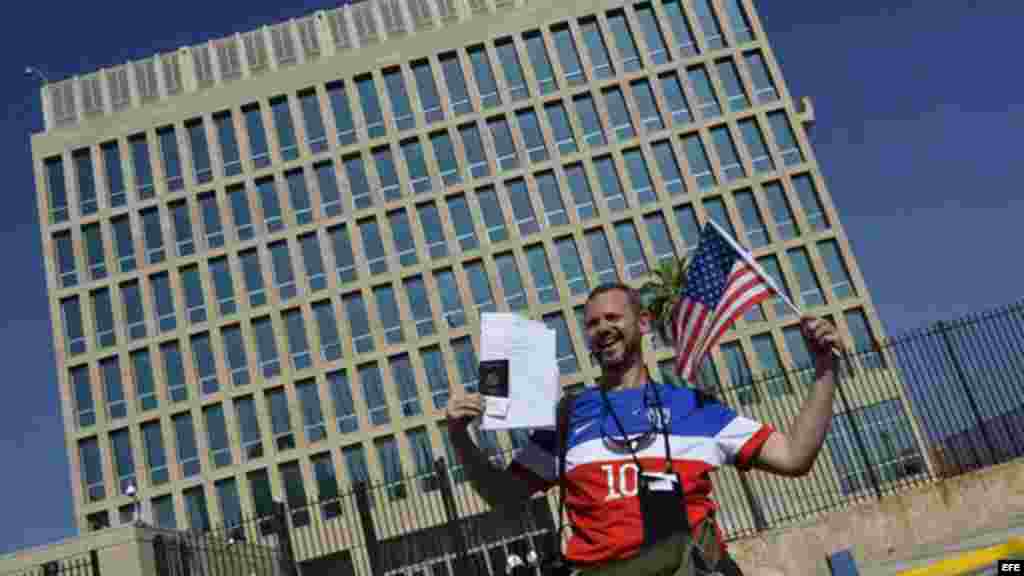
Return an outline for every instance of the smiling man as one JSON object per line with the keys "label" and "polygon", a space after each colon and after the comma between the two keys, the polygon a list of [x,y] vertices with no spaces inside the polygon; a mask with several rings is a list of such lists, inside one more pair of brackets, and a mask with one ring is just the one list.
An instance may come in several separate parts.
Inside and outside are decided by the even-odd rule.
{"label": "smiling man", "polygon": [[[744,470],[754,467],[780,475],[799,476],[809,472],[821,448],[831,420],[836,364],[831,351],[839,342],[834,328],[828,321],[806,317],[801,320],[802,333],[815,359],[816,379],[812,392],[787,433],[740,415],[715,400],[692,389],[669,386],[652,381],[643,359],[643,337],[652,330],[650,314],[643,310],[636,290],[624,284],[598,286],[589,296],[585,307],[584,328],[589,349],[602,374],[597,386],[585,390],[572,399],[568,415],[565,473],[567,514],[572,531],[564,555],[578,573],[586,576],[624,574],[631,576],[709,574],[737,575],[742,573],[727,552],[714,519],[717,506],[711,498],[710,471],[727,464]],[[452,441],[474,487],[491,506],[517,506],[532,495],[557,485],[559,448],[555,431],[533,431],[527,445],[505,470],[496,469],[471,440],[467,425],[483,413],[483,400],[478,394],[454,393],[447,410]],[[705,572],[692,572],[694,564]]]}

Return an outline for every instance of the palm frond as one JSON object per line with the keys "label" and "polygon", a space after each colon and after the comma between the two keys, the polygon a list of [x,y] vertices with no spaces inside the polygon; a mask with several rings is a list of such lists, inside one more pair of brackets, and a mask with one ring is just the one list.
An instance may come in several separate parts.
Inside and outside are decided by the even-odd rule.
{"label": "palm frond", "polygon": [[644,307],[652,316],[655,328],[665,342],[671,342],[671,310],[685,288],[687,263],[685,258],[662,261],[650,274],[647,280],[641,284],[639,289]]}

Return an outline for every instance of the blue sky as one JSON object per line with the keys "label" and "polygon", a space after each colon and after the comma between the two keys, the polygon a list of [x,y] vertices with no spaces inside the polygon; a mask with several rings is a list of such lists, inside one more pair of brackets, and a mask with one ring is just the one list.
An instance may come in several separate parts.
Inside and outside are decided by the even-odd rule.
{"label": "blue sky", "polygon": [[[1024,267],[1013,265],[1024,206],[1020,187],[1024,177],[1024,84],[1015,55],[1024,2],[906,2],[894,8],[879,0],[856,2],[775,2],[756,1],[793,95],[813,97],[818,122],[809,134],[879,312],[890,334],[1021,299]],[[53,3],[21,3],[10,20],[16,24],[0,41],[0,70],[5,73],[6,128],[0,135],[0,152],[8,169],[7,208],[0,213],[0,243],[10,280],[0,303],[0,364],[8,375],[5,401],[0,403],[0,460],[8,471],[0,476],[0,553],[72,536],[70,485],[59,408],[28,135],[41,127],[37,83],[22,76],[24,65],[38,66],[54,80],[340,4],[337,0],[282,3],[256,0],[243,3],[182,0],[154,3],[124,2],[60,3],[58,19]]]}

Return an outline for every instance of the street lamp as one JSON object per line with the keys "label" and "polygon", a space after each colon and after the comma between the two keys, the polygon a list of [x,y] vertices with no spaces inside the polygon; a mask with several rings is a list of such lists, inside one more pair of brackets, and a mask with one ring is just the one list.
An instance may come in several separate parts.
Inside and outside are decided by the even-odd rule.
{"label": "street lamp", "polygon": [[138,526],[142,524],[140,515],[139,504],[139,499],[136,488],[134,484],[129,484],[124,492],[133,499],[133,523]]}

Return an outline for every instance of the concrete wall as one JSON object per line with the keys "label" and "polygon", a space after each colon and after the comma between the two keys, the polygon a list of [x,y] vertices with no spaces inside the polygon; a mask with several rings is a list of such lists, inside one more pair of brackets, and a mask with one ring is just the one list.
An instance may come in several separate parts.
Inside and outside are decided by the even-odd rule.
{"label": "concrete wall", "polygon": [[863,574],[863,567],[911,556],[915,548],[925,544],[947,541],[989,527],[1005,525],[1016,515],[1024,513],[1024,460],[1019,460],[984,470],[919,486],[884,498],[826,514],[790,527],[731,542],[731,552],[747,575],[829,575],[826,559],[830,554],[850,548]]}

